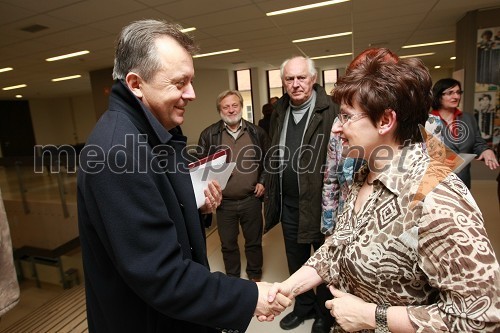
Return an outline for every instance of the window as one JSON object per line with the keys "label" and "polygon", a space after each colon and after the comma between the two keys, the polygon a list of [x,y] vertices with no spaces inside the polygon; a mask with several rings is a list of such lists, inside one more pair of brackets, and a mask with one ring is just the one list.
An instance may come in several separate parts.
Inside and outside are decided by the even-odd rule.
{"label": "window", "polygon": [[323,79],[323,84],[326,91],[326,93],[330,95],[338,78],[338,71],[337,69],[333,69],[331,70],[326,70],[322,71]]}
{"label": "window", "polygon": [[280,71],[281,70],[278,69],[274,70],[268,70],[267,72],[268,94],[268,100],[272,97],[280,97],[282,96],[284,92],[283,90],[282,83],[280,75]]}
{"label": "window", "polygon": [[243,98],[244,102],[242,113],[242,118],[250,122],[254,123],[254,119],[252,101],[251,75],[250,69],[241,70],[235,71],[236,79],[236,88],[241,94]]}

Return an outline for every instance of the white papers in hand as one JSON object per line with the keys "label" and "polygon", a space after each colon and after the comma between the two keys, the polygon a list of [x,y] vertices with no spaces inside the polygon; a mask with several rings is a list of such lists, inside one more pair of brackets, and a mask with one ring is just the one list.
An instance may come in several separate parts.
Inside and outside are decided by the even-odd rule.
{"label": "white papers in hand", "polygon": [[196,199],[197,207],[199,208],[205,204],[205,197],[204,190],[208,187],[208,183],[214,179],[218,182],[222,189],[224,189],[230,176],[235,167],[236,163],[234,162],[226,163],[227,155],[224,153],[217,157],[212,159],[211,159],[190,169],[190,174]]}

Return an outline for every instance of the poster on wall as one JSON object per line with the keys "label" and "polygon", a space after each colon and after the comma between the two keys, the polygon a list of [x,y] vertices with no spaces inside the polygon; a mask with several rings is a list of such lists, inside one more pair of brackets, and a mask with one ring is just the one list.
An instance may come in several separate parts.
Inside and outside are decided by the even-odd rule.
{"label": "poster on wall", "polygon": [[500,141],[500,44],[500,27],[478,29],[477,40],[477,58],[476,81],[474,104],[474,114],[479,126],[482,136],[495,151]]}

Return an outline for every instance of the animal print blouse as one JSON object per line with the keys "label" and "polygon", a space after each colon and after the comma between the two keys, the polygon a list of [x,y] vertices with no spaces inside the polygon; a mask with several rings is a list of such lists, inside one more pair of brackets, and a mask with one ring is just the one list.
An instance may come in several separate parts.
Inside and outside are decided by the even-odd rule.
{"label": "animal print blouse", "polygon": [[[346,158],[342,156],[343,146],[338,134],[334,133],[332,128],[329,140],[322,192],[322,209],[321,232],[328,236],[333,232],[337,218],[337,214],[342,211],[350,187],[353,182],[353,175],[365,161],[361,159]],[[441,143],[443,141],[442,132],[444,125],[440,118],[430,114],[425,124],[425,130]],[[338,121],[337,117],[334,122]]]}
{"label": "animal print blouse", "polygon": [[[355,295],[370,303],[406,306],[409,318],[417,332],[498,332],[500,328],[500,274],[499,265],[483,225],[483,217],[469,191],[450,169],[431,159],[425,152],[422,144],[415,144],[402,149],[386,171],[380,174],[374,185],[373,192],[358,212],[354,212],[355,199],[368,171],[365,165],[356,176],[342,212],[339,216],[333,234],[305,264],[314,268],[324,280],[339,289]],[[339,326],[334,326],[331,332],[344,332]]]}

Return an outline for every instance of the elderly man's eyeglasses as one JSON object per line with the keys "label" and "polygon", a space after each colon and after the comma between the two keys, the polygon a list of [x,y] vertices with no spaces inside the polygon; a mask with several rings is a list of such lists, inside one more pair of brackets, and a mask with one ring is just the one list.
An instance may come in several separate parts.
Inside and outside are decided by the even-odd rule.
{"label": "elderly man's eyeglasses", "polygon": [[454,91],[446,91],[442,93],[443,96],[447,96],[450,97],[454,95],[454,94],[458,94],[456,95],[460,96],[464,93],[463,92],[462,90],[458,90]]}
{"label": "elderly man's eyeglasses", "polygon": [[300,76],[285,76],[285,78],[284,79],[287,84],[290,84],[294,82],[296,78],[301,83],[307,80],[308,76],[302,75]]}
{"label": "elderly man's eyeglasses", "polygon": [[338,118],[341,124],[343,125],[348,121],[354,122],[358,120],[368,116],[368,114],[364,113],[356,113],[350,114],[344,113],[340,113],[338,116]]}

